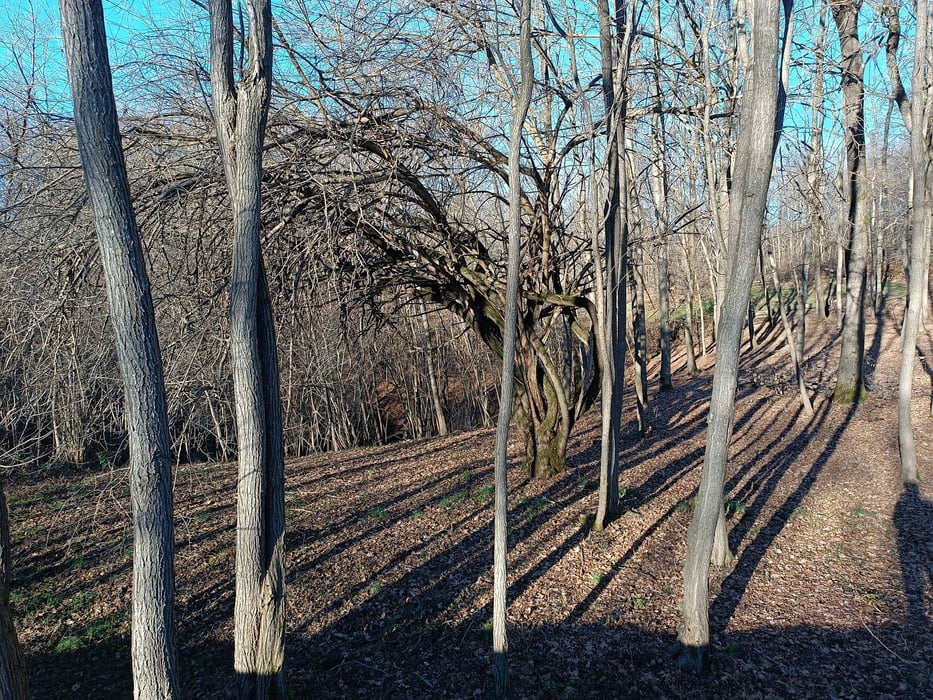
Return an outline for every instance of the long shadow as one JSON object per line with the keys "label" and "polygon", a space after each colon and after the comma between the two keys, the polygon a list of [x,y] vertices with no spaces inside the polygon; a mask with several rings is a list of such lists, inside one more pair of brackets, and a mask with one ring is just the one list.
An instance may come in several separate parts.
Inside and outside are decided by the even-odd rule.
{"label": "long shadow", "polygon": [[[820,453],[791,495],[786,499],[743,552],[734,569],[723,582],[722,589],[710,608],[710,618],[721,630],[734,613],[757,567],[773,542],[783,529],[815,482],[828,461],[857,410],[857,403],[849,406],[845,415]],[[775,488],[782,475],[799,455],[805,444],[809,443],[809,439],[797,442],[798,448],[786,453],[779,468],[774,469],[764,490]],[[818,424],[808,429],[811,438],[823,424],[831,409],[827,408]],[[767,495],[763,493],[756,502],[763,502]],[[743,529],[750,527],[746,524]]]}
{"label": "long shadow", "polygon": [[897,532],[897,543],[900,567],[907,601],[908,619],[911,625],[919,629],[930,629],[933,624],[933,544],[933,505],[920,496],[917,484],[909,483],[905,487],[895,507],[894,522]]}
{"label": "long shadow", "polygon": [[[902,639],[911,629],[894,624],[876,631],[863,628],[827,629],[813,626],[765,627],[752,632],[728,633],[715,643],[713,671],[706,677],[689,676],[667,667],[666,652],[674,637],[633,625],[567,624],[531,626],[516,621],[509,630],[510,679],[515,697],[530,700],[589,698],[706,700],[725,697],[876,698],[922,699],[932,696],[931,664],[903,659]],[[418,620],[401,621],[380,640],[379,605],[363,605],[334,627],[308,638],[289,633],[286,643],[286,681],[288,696],[302,700],[409,700],[414,697],[464,699],[492,697],[491,650],[488,633],[462,622],[451,627],[425,626]],[[128,637],[118,636],[65,652],[27,651],[31,690],[35,698],[114,700],[132,697]],[[237,695],[230,643],[208,638],[182,641],[179,656],[181,698],[227,700]],[[879,636],[890,650],[879,648]]]}

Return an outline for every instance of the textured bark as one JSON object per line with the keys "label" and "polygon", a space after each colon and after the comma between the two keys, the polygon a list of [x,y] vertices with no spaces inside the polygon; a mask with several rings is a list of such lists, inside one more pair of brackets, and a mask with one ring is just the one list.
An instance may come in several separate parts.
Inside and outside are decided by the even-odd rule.
{"label": "textured bark", "polygon": [[436,422],[437,434],[441,436],[447,435],[449,431],[444,411],[435,369],[433,342],[433,333],[423,300],[420,300],[419,309],[426,342],[425,356],[429,387]]}
{"label": "textured bark", "polygon": [[162,364],[142,246],[135,221],[120,138],[107,53],[102,4],[98,1],[61,0],[62,30],[71,87],[79,149],[100,248],[119,365],[124,384],[126,421],[129,435],[130,481],[134,538],[132,618],[132,661],[135,698],[169,698],[178,696],[174,628],[174,601],[172,481]]}
{"label": "textured bark", "polygon": [[714,376],[704,462],[694,515],[688,532],[686,561],[684,567],[683,623],[679,635],[680,648],[679,661],[682,666],[698,672],[706,668],[709,656],[708,581],[711,557],[721,557],[725,539],[722,496],[726,464],[734,417],[734,402],[742,331],[759,244],[776,139],[778,28],[778,0],[758,0],[752,4],[753,51],[746,78],[746,88],[740,120],[735,172],[730,203],[731,228],[736,236],[717,337],[717,361]]}
{"label": "textured bark", "polygon": [[243,37],[249,58],[238,84],[234,84],[232,8],[226,0],[212,0],[210,7],[211,39],[211,76],[215,124],[233,215],[233,252],[230,293],[230,329],[238,445],[238,468],[234,661],[240,698],[284,698],[284,616],[285,594],[284,557],[284,463],[277,353],[272,311],[260,247],[260,205],[263,141],[270,97],[272,62],[271,6],[268,0],[247,1],[248,36]]}
{"label": "textured bark", "polygon": [[633,380],[636,399],[636,407],[639,432],[643,435],[648,431],[649,427],[647,423],[648,393],[647,370],[647,333],[645,317],[644,281],[641,275],[641,269],[643,265],[643,251],[640,247],[635,254],[638,264],[629,266],[629,277],[631,285],[632,299],[631,303],[632,343],[632,360],[634,373]]}
{"label": "textured bark", "polygon": [[929,269],[930,240],[933,217],[933,147],[929,130],[933,123],[933,48],[930,41],[931,7],[929,0],[918,0],[914,66],[912,82],[911,120],[906,123],[911,132],[911,157],[913,176],[912,232],[909,259],[910,268],[907,311],[902,332],[902,355],[899,381],[898,404],[898,435],[903,481],[907,483],[916,483],[919,479],[913,430],[911,404],[917,339],[923,320],[924,305],[927,299],[927,280],[924,272]]}
{"label": "textured bark", "polygon": [[842,85],[847,167],[844,180],[848,207],[846,220],[848,248],[846,255],[845,307],[842,324],[840,357],[833,401],[848,403],[859,401],[864,393],[863,365],[865,338],[864,308],[869,241],[868,212],[868,189],[866,185],[863,66],[858,28],[858,15],[862,0],[831,0],[830,7],[839,34],[842,63]]}
{"label": "textured bark", "polygon": [[[603,217],[605,281],[600,299],[602,310],[597,329],[602,358],[601,397],[601,435],[600,476],[597,508],[593,528],[600,531],[619,514],[619,452],[621,440],[621,416],[624,381],[624,364],[627,350],[624,323],[626,300],[625,267],[624,257],[627,246],[627,227],[621,200],[627,190],[624,160],[627,58],[630,32],[623,29],[623,37],[615,36],[624,17],[626,6],[625,2],[617,2],[614,7],[617,16],[613,22],[607,1],[601,0],[597,4],[601,59],[601,83],[604,108],[609,124],[607,132],[607,154],[608,188]],[[622,62],[615,63],[614,43],[621,40]]]}
{"label": "textured bark", "polygon": [[522,0],[520,11],[519,62],[520,66],[519,89],[514,98],[513,117],[510,132],[508,164],[509,196],[509,225],[507,281],[503,340],[501,388],[495,447],[494,480],[495,495],[494,499],[493,586],[493,669],[496,698],[507,698],[509,693],[508,648],[506,621],[507,593],[507,457],[509,425],[511,419],[515,367],[514,363],[517,329],[521,245],[521,179],[520,164],[521,142],[525,119],[530,106],[534,79],[531,51],[531,0]]}
{"label": "textured bark", "polygon": [[11,700],[26,700],[29,696],[25,662],[14,624],[10,607],[9,590],[12,568],[11,564],[10,531],[7,505],[2,481],[0,481],[0,698]]}

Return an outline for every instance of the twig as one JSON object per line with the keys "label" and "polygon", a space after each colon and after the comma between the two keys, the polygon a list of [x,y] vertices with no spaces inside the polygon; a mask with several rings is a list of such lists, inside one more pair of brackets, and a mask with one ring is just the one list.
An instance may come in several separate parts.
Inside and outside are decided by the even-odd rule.
{"label": "twig", "polygon": [[917,664],[918,662],[906,659],[902,657],[894,651],[879,638],[863,620],[863,625],[872,637],[885,649],[901,662],[909,664]]}

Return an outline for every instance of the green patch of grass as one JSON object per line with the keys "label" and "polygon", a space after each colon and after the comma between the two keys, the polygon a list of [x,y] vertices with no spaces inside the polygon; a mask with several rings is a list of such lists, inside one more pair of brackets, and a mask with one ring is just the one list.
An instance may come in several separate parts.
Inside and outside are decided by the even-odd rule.
{"label": "green patch of grass", "polygon": [[473,499],[478,502],[488,502],[492,497],[494,493],[494,485],[487,485],[475,489],[473,493]]}
{"label": "green patch of grass", "polygon": [[606,580],[604,575],[596,573],[591,573],[588,578],[588,581],[591,586],[597,586],[601,584]]}
{"label": "green patch of grass", "polygon": [[547,510],[547,501],[542,495],[530,500],[527,511],[523,514],[523,519],[526,523],[530,523]]}
{"label": "green patch of grass", "polygon": [[68,603],[68,608],[75,611],[87,608],[96,598],[96,593],[93,591],[81,591],[72,598]]}
{"label": "green patch of grass", "polygon": [[474,473],[470,470],[466,470],[461,476],[463,483],[469,483],[473,479]]}
{"label": "green patch of grass", "polygon": [[365,518],[370,519],[381,519],[387,516],[383,507],[377,506],[369,509],[365,514]]}
{"label": "green patch of grass", "polygon": [[55,648],[55,653],[66,653],[80,650],[86,646],[84,641],[82,639],[75,637],[66,637],[59,641]]}
{"label": "green patch of grass", "polygon": [[374,595],[379,593],[383,588],[383,584],[378,581],[373,581],[367,586],[367,590],[370,595]]}
{"label": "green patch of grass", "polygon": [[73,570],[83,570],[86,565],[86,561],[84,557],[78,556],[71,560],[70,565]]}
{"label": "green patch of grass", "polygon": [[211,517],[211,513],[206,511],[202,511],[195,514],[194,519],[201,523],[205,523],[209,521]]}
{"label": "green patch of grass", "polygon": [[731,517],[734,515],[740,519],[746,514],[746,506],[739,501],[732,499],[725,501],[724,508],[726,517]]}
{"label": "green patch of grass", "polygon": [[674,508],[674,512],[683,514],[692,512],[693,508],[693,498],[688,500],[680,501]]}
{"label": "green patch of grass", "polygon": [[420,509],[416,509],[411,513],[409,517],[414,520],[418,520],[422,518],[423,518],[423,511]]}

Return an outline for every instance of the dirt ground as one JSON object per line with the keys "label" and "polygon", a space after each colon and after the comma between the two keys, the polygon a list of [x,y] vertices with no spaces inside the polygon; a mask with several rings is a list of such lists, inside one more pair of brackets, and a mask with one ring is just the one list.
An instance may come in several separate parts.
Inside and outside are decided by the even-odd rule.
{"label": "dirt ground", "polygon": [[[623,457],[624,515],[602,533],[589,533],[585,517],[595,511],[598,470],[598,414],[590,413],[574,432],[567,472],[551,481],[531,481],[521,472],[516,440],[510,482],[510,669],[515,698],[933,698],[933,472],[929,367],[918,364],[915,387],[915,425],[923,481],[916,491],[903,490],[899,477],[895,403],[899,357],[898,311],[892,310],[868,326],[869,397],[857,407],[830,404],[837,337],[833,323],[811,324],[806,371],[817,413],[806,418],[789,378],[782,334],[775,329],[743,360],[726,496],[735,566],[712,576],[712,671],[702,679],[678,672],[669,653],[676,638],[685,537],[703,457],[711,357],[704,358],[702,374],[691,379],[675,362],[675,390],[651,395],[651,432],[643,439],[629,423]],[[486,429],[431,440],[315,456],[288,462],[287,507],[288,586],[287,683],[294,698],[469,698],[491,696],[491,540],[493,431]],[[7,483],[14,537],[13,606],[36,698],[130,698],[128,648],[131,546],[125,469],[103,464],[77,475],[12,474]],[[234,464],[181,465],[176,475],[178,623],[182,693],[189,698],[232,698],[232,653]]]}

